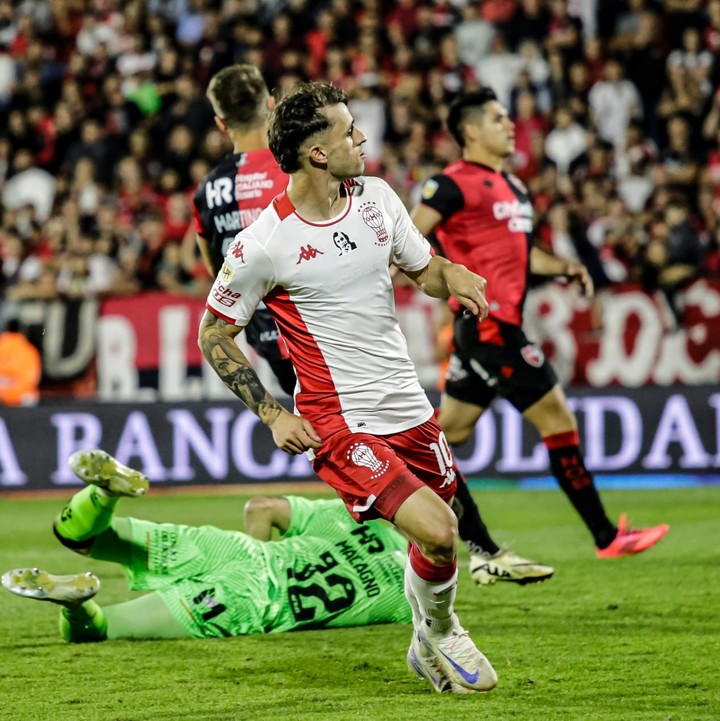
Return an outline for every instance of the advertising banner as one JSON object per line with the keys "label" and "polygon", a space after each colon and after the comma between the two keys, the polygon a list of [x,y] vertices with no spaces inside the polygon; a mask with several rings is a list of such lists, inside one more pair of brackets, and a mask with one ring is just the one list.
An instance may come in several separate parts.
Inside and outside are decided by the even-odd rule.
{"label": "advertising banner", "polygon": [[[315,479],[306,457],[287,455],[274,446],[270,432],[239,401],[130,404],[79,403],[2,410],[0,417],[0,490],[45,489],[80,485],[67,465],[67,457],[79,448],[103,447],[124,463],[143,470],[155,484],[172,486],[194,484],[236,484]],[[670,474],[710,478],[720,476],[720,390],[715,386],[661,388],[651,386],[633,390],[615,389],[575,391],[569,399],[577,415],[588,467],[597,474],[653,475]],[[459,466],[469,476],[489,478],[532,478],[548,474],[547,452],[534,431],[508,403],[500,401],[479,420],[473,440],[456,450]]]}

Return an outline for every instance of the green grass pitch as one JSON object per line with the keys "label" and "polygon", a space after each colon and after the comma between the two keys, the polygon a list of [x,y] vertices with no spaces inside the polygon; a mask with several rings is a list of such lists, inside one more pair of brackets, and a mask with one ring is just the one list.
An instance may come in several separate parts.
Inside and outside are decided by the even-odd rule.
{"label": "green grass pitch", "polygon": [[[475,492],[494,534],[517,551],[556,566],[556,577],[539,586],[475,588],[469,579],[463,554],[457,609],[462,620],[499,673],[499,687],[488,695],[440,696],[405,670],[405,654],[410,636],[409,626],[388,626],[206,641],[132,642],[68,645],[57,636],[57,607],[19,598],[0,590],[0,720],[5,721],[343,721],[347,719],[457,721],[719,721],[720,712],[720,488],[606,492],[603,497],[613,515],[626,509],[638,525],[668,520],[671,533],[655,548],[636,558],[598,561],[587,533],[560,492],[497,490]],[[110,604],[130,597],[119,568],[79,557],[57,544],[49,526],[62,501],[0,498],[0,570],[35,564],[57,573],[93,569],[105,583],[97,601]],[[149,519],[239,527],[245,497],[238,495],[151,495],[145,499],[121,501],[118,512]]]}

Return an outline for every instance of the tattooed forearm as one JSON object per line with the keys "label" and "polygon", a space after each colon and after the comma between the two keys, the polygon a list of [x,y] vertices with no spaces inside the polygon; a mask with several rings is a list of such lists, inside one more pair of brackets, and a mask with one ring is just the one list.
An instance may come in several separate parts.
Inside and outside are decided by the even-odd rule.
{"label": "tattooed forearm", "polygon": [[265,389],[244,353],[239,349],[234,340],[239,330],[222,320],[208,314],[201,324],[199,344],[205,358],[229,389],[252,411],[267,425],[271,425],[281,412],[283,408]]}

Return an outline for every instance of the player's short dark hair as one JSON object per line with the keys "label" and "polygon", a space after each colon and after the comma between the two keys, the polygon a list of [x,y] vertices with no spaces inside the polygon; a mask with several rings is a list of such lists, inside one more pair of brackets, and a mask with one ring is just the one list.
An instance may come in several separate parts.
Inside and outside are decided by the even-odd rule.
{"label": "player's short dark hair", "polygon": [[212,105],[216,115],[222,119],[230,129],[237,130],[247,129],[264,121],[267,115],[267,101],[269,94],[266,84],[258,68],[248,64],[237,64],[225,68],[214,75],[210,81],[206,94]]}
{"label": "player's short dark hair", "polygon": [[484,111],[484,106],[489,102],[497,100],[495,92],[489,86],[483,86],[478,91],[461,95],[456,98],[451,104],[449,108],[446,123],[448,130],[457,143],[463,148],[465,144],[465,140],[462,128],[465,123],[471,114]]}
{"label": "player's short dark hair", "polygon": [[344,91],[328,83],[316,82],[308,82],[299,84],[277,104],[270,117],[268,134],[269,146],[281,169],[288,174],[301,169],[299,150],[304,141],[314,135],[327,129],[330,125],[327,116],[320,111],[326,107],[347,102],[347,97]]}

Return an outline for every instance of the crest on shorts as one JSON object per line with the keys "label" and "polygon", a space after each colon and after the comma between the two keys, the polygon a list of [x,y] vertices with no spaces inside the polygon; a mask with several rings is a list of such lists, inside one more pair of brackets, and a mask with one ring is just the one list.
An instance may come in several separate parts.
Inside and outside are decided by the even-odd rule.
{"label": "crest on shorts", "polygon": [[380,477],[389,467],[389,461],[380,461],[370,447],[361,442],[356,442],[351,446],[347,452],[347,458],[358,466],[370,469],[372,479]]}
{"label": "crest on shorts", "polygon": [[532,344],[529,344],[521,348],[521,355],[528,364],[536,368],[540,368],[545,360],[543,352],[536,346]]}

